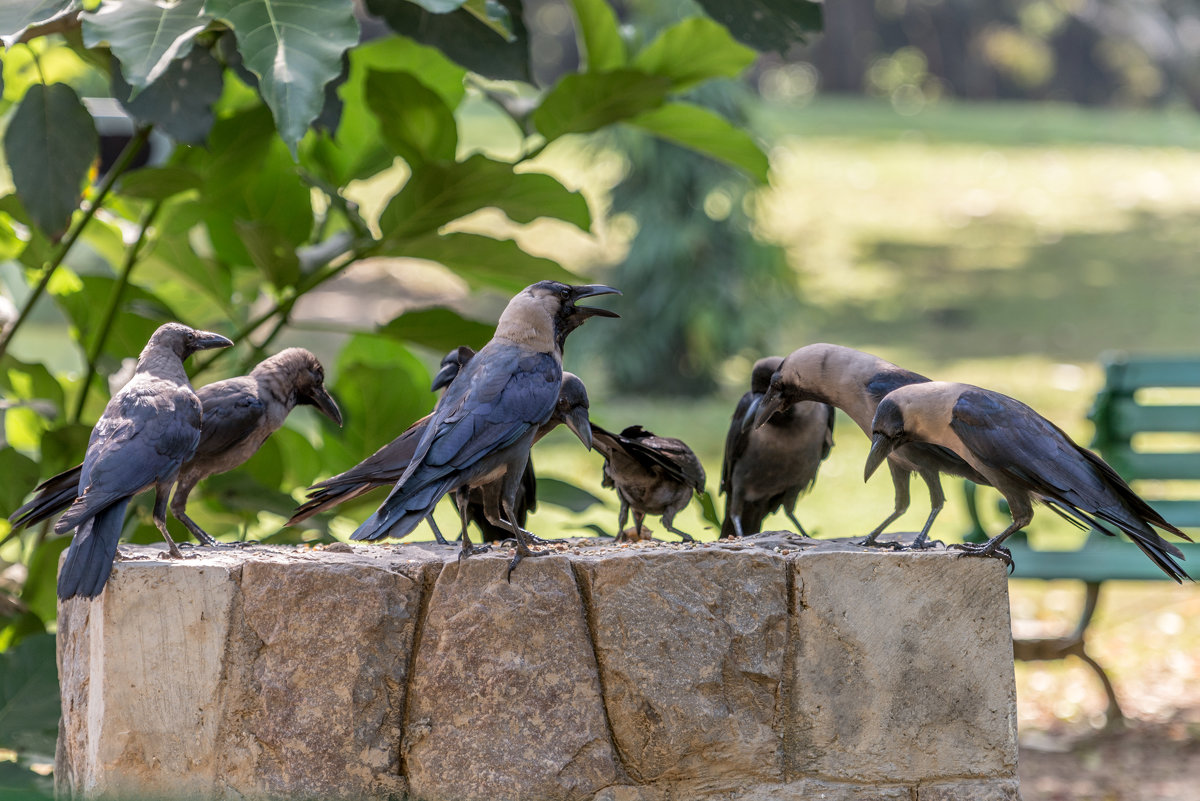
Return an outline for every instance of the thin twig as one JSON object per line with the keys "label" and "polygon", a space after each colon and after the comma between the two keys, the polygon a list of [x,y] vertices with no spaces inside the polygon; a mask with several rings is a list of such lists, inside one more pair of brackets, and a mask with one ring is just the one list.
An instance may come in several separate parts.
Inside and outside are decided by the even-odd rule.
{"label": "thin twig", "polygon": [[148,139],[151,129],[148,125],[138,129],[100,185],[95,196],[61,242],[54,256],[46,265],[41,279],[23,306],[17,319],[0,334],[0,359],[4,356],[16,332],[25,322],[34,306],[46,289],[53,275],[109,193],[119,176],[126,171]]}
{"label": "thin twig", "polygon": [[131,274],[140,253],[147,239],[149,228],[162,207],[163,201],[159,200],[147,208],[140,221],[136,239],[127,250],[117,282],[112,292],[100,327],[90,349],[85,376],[71,421],[76,424],[81,417],[90,386],[97,370],[97,365],[103,346],[109,335]]}

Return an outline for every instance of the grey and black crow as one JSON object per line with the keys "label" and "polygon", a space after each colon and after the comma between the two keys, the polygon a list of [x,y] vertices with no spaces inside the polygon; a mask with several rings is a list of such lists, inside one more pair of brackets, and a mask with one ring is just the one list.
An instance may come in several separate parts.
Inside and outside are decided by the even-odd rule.
{"label": "grey and black crow", "polygon": [[1013,524],[984,544],[971,543],[952,546],[974,555],[1000,555],[1011,565],[1011,560],[1001,545],[1005,539],[1032,521],[1032,499],[1040,500],[1068,520],[1083,521],[1112,536],[1114,528],[1121,530],[1169,576],[1179,582],[1188,576],[1172,557],[1184,558],[1180,550],[1157,534],[1155,527],[1190,541],[1189,537],[1165,519],[1133,491],[1115,471],[1097,455],[1073,442],[1066,433],[1023,403],[1005,395],[963,383],[929,382],[898,388],[882,399],[872,421],[872,447],[864,470],[867,478],[888,454],[911,443],[930,443],[951,449],[989,481],[1008,500]]}
{"label": "grey and black crow", "polygon": [[166,529],[167,497],[182,465],[192,456],[201,436],[201,402],[191,387],[182,361],[199,350],[230,346],[234,343],[222,336],[171,322],[157,329],[140,355],[133,378],[111,399],[93,430],[79,476],[77,497],[55,525],[57,534],[76,529],[58,577],[58,597],[65,600],[77,596],[91,598],[100,594],[110,574],[129,499],[152,486],[157,492],[152,516],[174,558],[183,556]]}
{"label": "grey and black crow", "polygon": [[[761,427],[776,413],[787,406],[805,400],[823,402],[842,410],[869,436],[876,407],[885,395],[900,386],[929,382],[926,377],[901,368],[875,356],[849,348],[830,344],[814,344],[797,349],[787,356],[773,377],[754,420],[755,427]],[[912,442],[891,452],[887,458],[895,493],[894,512],[866,536],[863,545],[898,547],[895,543],[881,543],[876,540],[883,530],[905,512],[910,504],[909,479],[915,471],[928,486],[932,510],[911,548],[928,547],[928,534],[945,501],[939,474],[945,473],[966,478],[976,483],[987,485],[988,480],[953,451],[936,444]]]}
{"label": "grey and black crow", "polygon": [[617,542],[623,541],[629,512],[632,508],[638,540],[643,537],[643,521],[646,515],[660,515],[665,528],[689,542],[694,538],[673,526],[674,516],[687,506],[695,492],[703,491],[707,479],[702,465],[693,451],[679,439],[657,436],[638,425],[627,427],[618,435],[592,424],[594,446],[604,457],[602,486],[616,489],[620,503]]}
{"label": "grey and black crow", "polygon": [[766,517],[782,507],[801,535],[808,536],[793,512],[800,493],[810,488],[815,481],[820,463],[828,456],[833,445],[834,408],[824,403],[804,401],[783,408],[770,417],[762,428],[753,428],[753,421],[772,377],[783,362],[783,357],[772,356],[758,360],[752,370],[750,391],[743,395],[734,412],[726,439],[720,489],[727,497],[726,512],[721,531],[721,537],[742,536],[759,532]]}
{"label": "grey and black crow", "polygon": [[[313,485],[309,491],[309,500],[299,507],[287,523],[294,525],[314,515],[380,487],[395,485],[412,459],[423,431],[427,417],[418,421],[398,437],[361,463],[338,475]],[[559,424],[565,424],[590,448],[591,431],[588,419],[588,398],[582,380],[565,370],[558,402],[550,419],[540,427],[535,442]],[[485,542],[511,538],[511,530],[488,519],[483,500],[485,496],[492,498],[494,520],[500,513],[499,492],[504,483],[502,478],[482,487],[469,489],[468,519],[479,524]],[[536,502],[536,487],[528,484],[531,471],[527,469],[517,496],[518,525],[524,527],[524,509],[532,511]],[[488,536],[493,532],[503,532],[503,536]]]}
{"label": "grey and black crow", "polygon": [[[324,386],[324,369],[315,356],[304,348],[289,348],[259,363],[249,374],[210,383],[195,391],[203,409],[200,440],[193,455],[181,466],[169,509],[204,546],[215,546],[220,544],[186,515],[188,497],[198,482],[212,475],[232,470],[247,461],[271,434],[279,429],[293,408],[299,405],[312,405],[340,426],[343,420],[339,408]],[[38,495],[14,513],[11,521],[14,529],[39,522],[65,509],[77,495],[81,464],[53,477],[37,487]]]}
{"label": "grey and black crow", "polygon": [[[358,540],[373,540],[388,536],[404,536],[428,515],[442,495],[464,487],[477,487],[502,477],[501,508],[518,545],[510,570],[524,557],[532,555],[525,531],[517,525],[513,503],[535,435],[555,410],[562,382],[562,350],[567,335],[592,316],[617,317],[606,309],[577,306],[578,299],[619,292],[607,286],[573,286],[546,280],[526,288],[511,300],[499,319],[494,337],[462,369],[439,400],[425,425],[415,453],[388,498],[351,536]],[[473,552],[464,530],[462,556]]]}

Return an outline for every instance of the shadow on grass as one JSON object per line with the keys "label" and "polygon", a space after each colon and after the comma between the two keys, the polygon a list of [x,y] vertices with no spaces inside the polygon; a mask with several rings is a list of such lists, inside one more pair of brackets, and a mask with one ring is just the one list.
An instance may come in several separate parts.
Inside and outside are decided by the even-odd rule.
{"label": "shadow on grass", "polygon": [[978,221],[954,232],[944,243],[920,243],[885,240],[864,243],[858,260],[891,289],[808,309],[812,320],[830,341],[871,342],[918,350],[936,359],[1005,357],[1017,353],[1040,353],[1070,361],[1092,361],[1103,350],[1135,347],[1142,352],[1184,352],[1200,350],[1197,300],[1200,296],[1200,213],[1162,215],[1139,213],[1120,231],[1055,233],[1004,220]]}

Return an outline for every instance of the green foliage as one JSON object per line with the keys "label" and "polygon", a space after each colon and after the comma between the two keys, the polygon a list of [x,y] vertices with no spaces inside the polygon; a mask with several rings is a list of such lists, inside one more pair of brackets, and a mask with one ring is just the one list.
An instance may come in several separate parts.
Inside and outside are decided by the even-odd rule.
{"label": "green foliage", "polygon": [[[745,134],[714,113],[681,103],[680,93],[714,77],[737,78],[754,54],[711,19],[684,20],[638,52],[626,41],[606,0],[573,0],[577,36],[588,55],[585,69],[559,76],[546,92],[523,86],[530,107],[517,115],[525,136],[508,158],[468,150],[463,100],[490,79],[530,82],[530,43],[520,0],[367,0],[395,34],[362,44],[351,0],[24,0],[0,5],[0,38],[7,50],[0,112],[8,113],[0,175],[12,175],[13,190],[0,189],[0,268],[16,282],[1,289],[20,307],[18,319],[0,333],[1,511],[11,513],[37,482],[79,463],[115,373],[138,354],[153,328],[170,319],[228,334],[238,347],[195,356],[189,364],[196,385],[244,371],[285,344],[317,344],[345,418],[344,430],[300,410],[244,466],[201,483],[191,497],[195,517],[218,536],[296,542],[330,535],[318,529],[275,531],[304,486],[366,458],[433,407],[428,364],[455,345],[482,346],[494,328],[444,308],[414,309],[381,326],[365,314],[341,314],[336,337],[297,312],[324,306],[326,285],[369,258],[433,261],[478,292],[506,295],[540,279],[582,280],[554,259],[529,253],[512,229],[538,221],[588,235],[594,218],[588,200],[533,161],[550,141],[624,122],[717,158],[765,182],[765,156]],[[0,624],[0,746],[27,756],[51,753],[57,716],[53,638],[44,634],[55,613],[55,570],[67,541],[41,526],[3,544],[3,559],[24,561],[28,578],[9,600],[16,612]],[[134,130],[122,152],[97,177],[97,128],[80,98],[108,93],[128,113]],[[134,501],[124,532],[131,541],[159,542],[146,496]],[[596,498],[548,480],[542,488],[544,501],[583,509]],[[10,343],[46,337],[45,363],[25,363],[9,353]],[[38,790],[22,764],[0,766],[0,787]],[[487,208],[507,217],[500,227],[464,230],[463,219]],[[173,149],[138,167],[153,133],[169,136]],[[361,199],[367,183],[378,193],[369,204]]]}

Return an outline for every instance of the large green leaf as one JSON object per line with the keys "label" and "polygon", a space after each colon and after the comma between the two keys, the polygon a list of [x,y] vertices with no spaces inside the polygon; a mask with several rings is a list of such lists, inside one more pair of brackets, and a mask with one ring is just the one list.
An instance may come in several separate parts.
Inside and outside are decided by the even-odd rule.
{"label": "large green leaf", "polygon": [[736,39],[758,50],[774,50],[784,54],[792,45],[806,41],[806,34],[820,32],[823,26],[823,3],[812,0],[740,0],[734,3],[727,0],[697,0],[709,16],[726,26]]}
{"label": "large green leaf", "polygon": [[71,540],[70,536],[46,538],[38,544],[28,562],[28,573],[21,591],[21,600],[38,618],[47,623],[54,621],[57,613],[57,599],[56,584],[59,560],[62,553],[69,545]]}
{"label": "large green leaf", "polygon": [[537,481],[537,501],[546,502],[565,507],[579,514],[594,505],[603,505],[603,500],[591,493],[577,486],[561,480],[552,478],[538,476]]}
{"label": "large green leaf", "polygon": [[40,468],[42,479],[54,475],[70,467],[80,464],[84,457],[89,440],[92,426],[84,423],[77,423],[60,427],[46,432],[41,439]]}
{"label": "large green leaf", "polygon": [[259,92],[273,112],[280,135],[295,157],[298,142],[324,106],[324,86],[341,73],[343,53],[358,42],[359,29],[351,0],[206,0],[204,12],[227,22],[233,29],[246,67],[259,78]]}
{"label": "large green leaf", "polygon": [[30,636],[13,648],[0,654],[0,747],[49,755],[54,754],[60,706],[54,635]]}
{"label": "large green leaf", "polygon": [[5,477],[0,483],[0,515],[7,517],[20,506],[26,495],[39,481],[39,468],[37,463],[10,447],[0,448],[0,475]]}
{"label": "large green leaf", "polygon": [[98,140],[93,119],[69,85],[58,83],[48,86],[36,84],[27,91],[9,122],[4,138],[5,153],[14,184],[24,206],[34,223],[49,236],[56,239],[65,231],[81,197],[82,184],[98,152]]}
{"label": "large green leaf", "polygon": [[7,49],[19,41],[21,37],[29,28],[39,25],[43,25],[82,9],[82,0],[10,0],[0,4],[0,40]]}
{"label": "large green leaf", "polygon": [[516,222],[527,223],[539,217],[553,217],[573,224],[586,231],[590,225],[590,216],[585,199],[579,193],[568,190],[551,176],[537,173],[515,173],[511,164],[491,160],[479,153],[462,162],[431,162],[414,169],[410,179],[384,210],[380,222],[386,241],[394,242],[434,231],[442,225],[482,208],[493,206],[500,209]]}
{"label": "large green leaf", "polygon": [[183,192],[200,189],[204,182],[201,176],[192,169],[182,167],[165,166],[161,167],[146,167],[126,173],[119,180],[119,190],[124,196],[153,200],[163,200]]}
{"label": "large green leaf", "polygon": [[630,119],[629,124],[722,161],[744,171],[760,183],[766,184],[769,165],[768,158],[748,133],[706,108],[682,103],[670,103]]}
{"label": "large green leaf", "polygon": [[366,102],[378,119],[384,140],[391,150],[414,166],[426,160],[454,160],[457,146],[457,125],[451,109],[444,103],[439,95],[409,73],[370,70],[366,85]]}
{"label": "large green leaf", "polygon": [[202,144],[207,137],[214,123],[213,107],[220,98],[223,90],[224,68],[206,48],[195,48],[185,57],[172,61],[157,79],[131,99],[132,90],[117,71],[113,76],[113,93],[130,115],[141,122],[153,124],[176,141],[188,144]]}
{"label": "large green leaf", "polygon": [[578,22],[577,29],[577,37],[586,56],[586,68],[588,72],[604,72],[626,66],[627,58],[625,43],[621,37],[616,17],[607,0],[570,0]]}
{"label": "large green leaf", "polygon": [[719,77],[736,77],[756,59],[755,51],[737,42],[723,26],[707,18],[695,17],[683,21],[665,30],[633,59],[633,66],[648,73],[670,79],[673,91],[683,90],[709,79]]}
{"label": "large green leaf", "polygon": [[522,6],[520,0],[504,0],[500,3],[507,11],[511,20],[511,38],[502,37],[493,26],[465,8],[445,14],[433,14],[406,0],[367,0],[367,10],[383,18],[392,30],[439,49],[454,62],[491,79],[531,81],[528,35],[521,16]]}
{"label": "large green leaf", "polygon": [[536,129],[550,141],[565,134],[589,132],[657,107],[663,103],[671,86],[670,79],[635,70],[623,69],[605,73],[567,74],[546,95],[531,117]]}
{"label": "large green leaf", "polygon": [[385,337],[359,334],[353,337],[343,349],[338,359],[337,381],[333,389],[345,416],[345,425],[339,438],[327,438],[324,451],[337,457],[335,469],[344,469],[362,460],[404,431],[406,427],[431,409],[435,398],[430,388],[431,377],[425,367],[400,343]]}
{"label": "large green leaf", "polygon": [[171,4],[160,0],[106,0],[95,12],[82,14],[82,32],[85,45],[93,49],[105,41],[121,64],[121,73],[134,90],[133,94],[156,80],[173,60],[186,56],[193,46],[194,37],[209,24],[210,18],[202,13],[204,0],[179,0]]}
{"label": "large green leaf", "polygon": [[411,0],[409,1],[432,13],[439,14],[445,14],[456,10],[464,4],[465,0]]}
{"label": "large green leaf", "polygon": [[496,288],[514,293],[539,280],[557,280],[567,283],[575,283],[579,278],[551,260],[526,253],[513,241],[469,233],[457,232],[445,234],[432,233],[398,242],[392,247],[383,249],[381,255],[424,259],[441,263],[472,286]]}
{"label": "large green leaf", "polygon": [[[104,342],[101,352],[115,360],[138,356],[157,327],[165,322],[184,319],[179,316],[159,298],[139,286],[128,284],[123,289],[118,309]],[[81,289],[58,295],[57,300],[67,313],[78,332],[80,340],[90,344],[99,333],[99,327],[111,296],[118,286],[117,279],[98,275],[80,276]]]}
{"label": "large green leaf", "polygon": [[428,348],[440,354],[462,345],[478,350],[490,340],[496,326],[465,318],[448,308],[434,308],[404,313],[381,328],[379,333],[392,338],[411,342]]}
{"label": "large green leaf", "polygon": [[465,70],[449,60],[439,51],[403,37],[391,37],[374,41],[354,48],[349,54],[350,68],[348,78],[338,91],[343,103],[343,111],[335,142],[325,137],[306,142],[312,159],[323,166],[325,177],[340,184],[375,173],[391,164],[394,156],[384,145],[378,121],[367,104],[365,96],[367,79],[372,70],[405,72],[417,77],[424,86],[437,94],[449,109],[457,108],[465,94],[464,80]]}

